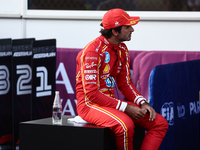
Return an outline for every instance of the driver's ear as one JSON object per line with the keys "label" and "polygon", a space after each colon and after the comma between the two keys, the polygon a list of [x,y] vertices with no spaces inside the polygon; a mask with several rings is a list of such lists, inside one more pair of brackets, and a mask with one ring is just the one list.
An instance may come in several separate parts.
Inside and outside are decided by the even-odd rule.
{"label": "driver's ear", "polygon": [[117,37],[118,33],[116,30],[112,29],[112,33],[115,37],[116,35]]}

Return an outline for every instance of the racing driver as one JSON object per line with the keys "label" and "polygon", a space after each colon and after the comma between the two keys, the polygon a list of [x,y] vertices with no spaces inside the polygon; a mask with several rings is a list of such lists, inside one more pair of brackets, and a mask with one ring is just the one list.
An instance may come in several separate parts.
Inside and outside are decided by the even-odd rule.
{"label": "racing driver", "polygon": [[[159,147],[168,129],[168,122],[150,106],[146,100],[136,89],[132,83],[130,76],[129,63],[130,59],[128,50],[123,41],[130,41],[132,32],[134,31],[132,25],[136,25],[139,21],[140,17],[130,17],[124,10],[116,8],[108,11],[104,14],[101,25],[104,27],[100,30],[101,35],[85,46],[85,47],[78,55],[76,60],[77,62],[76,88],[77,104],[77,111],[79,116],[86,121],[92,124],[110,128],[114,132],[117,150],[133,150],[133,137],[135,124],[147,131],[141,146],[141,150],[157,150]],[[126,97],[127,101],[121,100],[114,96],[114,88],[116,84],[123,95]]]}

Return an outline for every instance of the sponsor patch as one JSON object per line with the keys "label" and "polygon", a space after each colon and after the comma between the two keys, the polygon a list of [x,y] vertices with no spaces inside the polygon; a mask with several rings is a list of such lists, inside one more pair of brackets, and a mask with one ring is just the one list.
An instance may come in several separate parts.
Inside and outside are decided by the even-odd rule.
{"label": "sponsor patch", "polygon": [[115,79],[112,77],[110,76],[105,80],[107,87],[114,87],[115,85]]}
{"label": "sponsor patch", "polygon": [[84,70],[84,73],[96,73],[96,70]]}
{"label": "sponsor patch", "polygon": [[97,57],[85,57],[85,59],[93,59],[97,60]]}
{"label": "sponsor patch", "polygon": [[105,79],[109,77],[109,74],[105,75],[103,75],[99,78]]}
{"label": "sponsor patch", "polygon": [[85,75],[85,79],[88,80],[96,80],[96,75],[94,74],[92,75]]}
{"label": "sponsor patch", "polygon": [[91,64],[87,63],[85,65],[87,69],[90,68],[95,67],[93,66],[97,66],[97,63],[96,65],[93,61]]}
{"label": "sponsor patch", "polygon": [[104,73],[108,73],[110,69],[110,68],[109,64],[107,64],[104,69],[104,71],[103,69]]}
{"label": "sponsor patch", "polygon": [[95,82],[85,82],[85,84],[98,84]]}
{"label": "sponsor patch", "polygon": [[110,60],[110,54],[107,52],[105,52],[105,63],[108,63]]}

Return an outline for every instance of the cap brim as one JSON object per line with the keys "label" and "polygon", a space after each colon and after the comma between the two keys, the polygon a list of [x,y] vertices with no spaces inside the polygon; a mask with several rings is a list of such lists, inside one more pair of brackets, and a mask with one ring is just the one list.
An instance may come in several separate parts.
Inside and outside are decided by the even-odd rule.
{"label": "cap brim", "polygon": [[130,17],[129,21],[124,25],[135,25],[139,22],[140,18],[141,17]]}

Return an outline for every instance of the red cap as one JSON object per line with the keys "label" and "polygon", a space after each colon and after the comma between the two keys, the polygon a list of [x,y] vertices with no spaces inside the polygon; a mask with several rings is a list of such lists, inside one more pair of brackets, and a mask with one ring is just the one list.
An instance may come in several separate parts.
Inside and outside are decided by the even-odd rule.
{"label": "red cap", "polygon": [[102,22],[104,29],[109,29],[118,27],[124,25],[136,25],[139,21],[140,17],[137,16],[131,17],[122,9],[121,9],[115,8],[117,9],[112,9],[105,13],[103,17]]}

